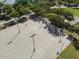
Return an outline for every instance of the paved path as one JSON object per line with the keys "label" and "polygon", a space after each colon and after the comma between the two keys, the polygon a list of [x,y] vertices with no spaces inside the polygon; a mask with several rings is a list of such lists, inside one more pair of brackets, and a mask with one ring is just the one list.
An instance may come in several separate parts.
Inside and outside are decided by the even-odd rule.
{"label": "paved path", "polygon": [[[21,31],[19,34],[18,30],[17,25],[15,25],[9,28],[5,29],[1,31],[0,32],[0,59],[56,59],[57,55],[56,56],[57,52],[62,52],[60,51],[66,48],[70,43],[71,42],[64,37],[66,36],[62,37],[56,37],[55,37],[50,34],[49,33],[47,30],[47,29],[42,28],[46,25],[44,24],[42,25],[41,21],[40,23],[32,21],[33,20],[30,20],[22,24],[19,24],[20,30]],[[60,40],[60,38],[61,38],[62,42],[58,43]],[[33,36],[34,33],[35,34],[34,37],[30,37]],[[34,48],[34,43],[35,45],[35,51]],[[34,42],[33,40],[34,38]],[[61,48],[62,46],[62,49]]]}
{"label": "paved path", "polygon": [[70,22],[71,25],[75,25],[75,24],[79,23],[79,17],[78,16],[74,16],[74,20]]}

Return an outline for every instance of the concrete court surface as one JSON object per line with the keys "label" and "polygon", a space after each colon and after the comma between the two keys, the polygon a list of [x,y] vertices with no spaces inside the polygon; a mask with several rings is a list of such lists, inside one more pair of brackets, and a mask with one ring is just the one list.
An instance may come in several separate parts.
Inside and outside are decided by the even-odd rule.
{"label": "concrete court surface", "polygon": [[[50,32],[46,31],[48,30],[43,28],[45,25],[44,23],[42,26],[42,22],[38,23],[39,22],[35,22],[31,20],[30,20],[24,23],[19,24],[20,30],[21,31],[19,34],[18,30],[17,25],[15,25],[9,28],[5,29],[1,31],[0,32],[0,59],[56,59],[57,55],[57,52],[61,53],[61,51],[63,51],[70,43],[70,41],[66,39],[65,35],[64,37],[56,37],[48,33]],[[37,34],[33,37],[30,37],[34,34]],[[58,43],[60,40],[61,38],[62,42]],[[34,51],[34,47],[35,45],[35,49]],[[33,40],[34,38],[34,42]]]}

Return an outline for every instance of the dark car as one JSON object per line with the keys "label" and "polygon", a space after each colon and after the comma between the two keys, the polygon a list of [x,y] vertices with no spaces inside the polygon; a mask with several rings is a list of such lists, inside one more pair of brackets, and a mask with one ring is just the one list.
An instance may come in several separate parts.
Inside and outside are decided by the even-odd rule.
{"label": "dark car", "polygon": [[8,15],[5,16],[5,21],[7,21],[11,19],[12,18]]}
{"label": "dark car", "polygon": [[28,20],[27,17],[23,17],[19,19],[18,18],[17,22],[20,23],[26,22]]}
{"label": "dark car", "polygon": [[71,41],[73,40],[73,37],[72,36],[68,34],[68,35],[67,39]]}
{"label": "dark car", "polygon": [[33,19],[39,16],[37,14],[33,14],[31,15],[30,15],[29,19]]}
{"label": "dark car", "polygon": [[17,23],[13,20],[10,21],[4,24],[6,26],[12,26],[16,24]]}
{"label": "dark car", "polygon": [[5,15],[0,15],[0,20],[4,20],[7,21],[11,19],[12,18],[8,15],[4,14]]}

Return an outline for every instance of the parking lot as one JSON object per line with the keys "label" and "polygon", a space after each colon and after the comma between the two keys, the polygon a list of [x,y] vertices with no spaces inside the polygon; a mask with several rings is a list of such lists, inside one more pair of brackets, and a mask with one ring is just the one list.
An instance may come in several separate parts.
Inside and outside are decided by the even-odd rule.
{"label": "parking lot", "polygon": [[17,24],[9,28],[3,29],[5,30],[0,31],[0,59],[56,59],[56,58],[58,55],[59,54],[70,44],[70,42],[67,38],[66,40],[66,36],[54,36],[50,34],[47,30],[47,29],[44,28],[45,24],[42,24],[42,22],[35,22],[31,20],[29,20],[27,21],[19,24],[19,28],[18,29]]}

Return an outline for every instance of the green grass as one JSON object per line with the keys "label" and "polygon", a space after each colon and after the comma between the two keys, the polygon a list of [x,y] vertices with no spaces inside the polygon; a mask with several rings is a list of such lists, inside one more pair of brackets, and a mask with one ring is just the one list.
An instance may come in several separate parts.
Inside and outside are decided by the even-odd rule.
{"label": "green grass", "polygon": [[62,52],[63,53],[59,55],[57,59],[79,59],[79,51],[75,49],[75,47],[71,44]]}
{"label": "green grass", "polygon": [[74,16],[79,16],[79,9],[73,8],[64,8],[64,10],[72,12]]}

